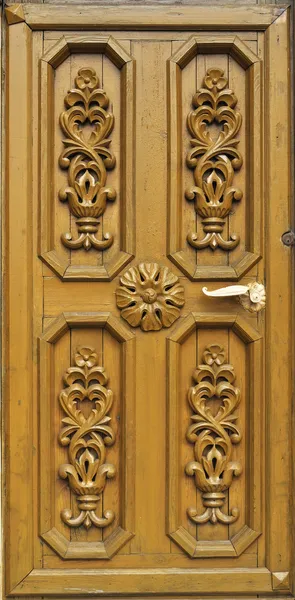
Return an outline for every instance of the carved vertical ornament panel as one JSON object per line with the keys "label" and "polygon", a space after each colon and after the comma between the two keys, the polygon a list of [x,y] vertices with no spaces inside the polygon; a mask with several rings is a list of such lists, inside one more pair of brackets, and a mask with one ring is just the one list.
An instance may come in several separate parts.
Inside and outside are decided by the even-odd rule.
{"label": "carved vertical ornament panel", "polygon": [[64,280],[80,280],[109,281],[132,259],[134,252],[134,198],[132,170],[134,158],[133,145],[134,115],[134,61],[119,43],[111,37],[97,37],[90,39],[72,36],[60,38],[41,59],[41,108],[42,112],[41,151],[40,222],[39,253],[45,264]]}
{"label": "carved vertical ornament panel", "polygon": [[[66,137],[63,141],[65,148],[59,158],[60,167],[68,170],[68,185],[60,190],[59,197],[61,201],[68,201],[70,211],[75,217],[79,235],[78,239],[72,239],[72,233],[61,233],[61,239],[63,244],[71,249],[77,249],[83,246],[86,251],[93,247],[98,250],[104,250],[113,244],[113,234],[104,233],[100,241],[95,235],[101,223],[100,219],[105,211],[107,201],[114,201],[116,197],[116,192],[114,188],[106,186],[107,178],[107,170],[115,168],[116,160],[110,148],[111,141],[110,136],[114,126],[114,115],[107,111],[109,104],[109,99],[104,90],[100,88],[98,78],[94,69],[89,67],[79,69],[75,81],[76,87],[68,92],[65,98],[66,111],[62,112],[60,116],[60,125],[63,132]],[[83,124],[93,124],[93,128],[88,137],[84,134]]]}
{"label": "carved vertical ornament panel", "polygon": [[[80,512],[77,517],[73,516],[71,508],[62,509],[61,517],[64,522],[71,527],[78,527],[82,524],[87,530],[93,525],[100,528],[106,527],[113,521],[115,516],[113,510],[104,510],[102,518],[96,515],[97,503],[102,503],[102,496],[107,480],[116,476],[116,469],[114,465],[107,462],[107,448],[115,443],[116,437],[111,425],[110,411],[113,403],[113,395],[112,390],[106,387],[109,379],[104,368],[98,365],[98,357],[94,348],[78,347],[75,353],[74,366],[68,368],[64,376],[64,388],[58,397],[65,416],[62,420],[62,428],[59,435],[59,441],[62,446],[68,447],[68,457],[70,464],[62,464],[59,469],[59,476],[63,479],[67,479],[71,490],[77,495],[77,501]],[[89,400],[93,406],[88,417],[78,408],[78,404]]]}
{"label": "carved vertical ornament panel", "polygon": [[[134,476],[132,463],[134,455],[134,401],[132,380],[130,373],[134,360],[134,336],[120,322],[108,313],[95,313],[91,315],[68,313],[57,318],[48,328],[40,340],[40,408],[41,454],[47,462],[47,468],[41,468],[40,494],[41,516],[41,537],[62,559],[109,559],[133,537],[133,516],[132,511]],[[126,459],[126,451],[131,458]]]}
{"label": "carved vertical ornament panel", "polygon": [[[237,136],[241,127],[242,119],[240,112],[236,109],[237,99],[233,91],[227,88],[228,82],[222,69],[213,68],[208,70],[203,83],[204,87],[198,90],[191,101],[195,109],[188,114],[187,126],[191,136],[191,148],[187,155],[187,166],[193,170],[194,174],[195,186],[187,189],[185,195],[188,200],[195,200],[195,210],[202,218],[202,224],[205,235],[202,240],[193,232],[188,233],[187,240],[193,247],[199,250],[209,247],[214,251],[218,246],[224,250],[232,250],[239,244],[240,238],[237,234],[231,234],[230,240],[225,240],[222,234],[225,224],[225,219],[230,213],[233,201],[240,201],[243,195],[242,191],[233,185],[234,173],[241,168],[243,160],[238,148],[239,140]],[[215,123],[222,126],[219,136],[213,139],[210,130],[210,125]]]}
{"label": "carved vertical ornament panel", "polygon": [[253,436],[253,430],[259,426],[261,406],[261,388],[253,385],[250,380],[259,381],[261,353],[261,336],[243,318],[217,313],[207,313],[205,322],[202,314],[193,313],[177,326],[168,341],[169,373],[169,429],[168,436],[169,458],[168,536],[192,558],[220,556],[229,557],[239,556],[260,536],[261,526],[259,503],[261,468],[258,458],[253,465],[246,448],[250,446],[254,457],[258,456],[259,439]]}
{"label": "carved vertical ornament panel", "polygon": [[[188,400],[193,412],[191,419],[193,423],[188,427],[186,434],[187,440],[194,445],[194,461],[190,461],[185,468],[186,475],[194,477],[196,486],[202,493],[202,500],[205,510],[199,515],[194,507],[188,508],[188,515],[190,519],[199,524],[210,521],[213,525],[218,522],[226,524],[235,522],[239,515],[239,507],[232,507],[230,515],[226,515],[222,509],[226,497],[224,492],[230,488],[234,476],[238,477],[242,471],[242,465],[237,461],[231,461],[233,444],[238,444],[241,440],[241,432],[236,422],[238,418],[235,410],[240,402],[240,390],[233,385],[236,377],[233,366],[225,363],[225,352],[223,347],[217,344],[213,344],[205,348],[202,363],[197,368],[193,375],[195,385],[189,389]],[[215,415],[210,406],[210,400],[215,398],[220,399],[220,405]]]}
{"label": "carved vertical ornament panel", "polygon": [[168,256],[191,280],[238,280],[258,262],[261,256],[259,227],[262,196],[261,189],[260,139],[261,125],[260,79],[261,61],[239,37],[225,36],[221,41],[193,36],[174,53],[168,62],[169,124],[169,191]]}

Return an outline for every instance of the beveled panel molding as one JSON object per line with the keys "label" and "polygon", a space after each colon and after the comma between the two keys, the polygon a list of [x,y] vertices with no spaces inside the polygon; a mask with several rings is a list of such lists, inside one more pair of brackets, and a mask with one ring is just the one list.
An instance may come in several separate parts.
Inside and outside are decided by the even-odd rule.
{"label": "beveled panel molding", "polygon": [[[54,44],[41,59],[41,105],[40,150],[41,166],[39,256],[62,280],[79,280],[110,281],[134,256],[134,192],[133,187],[134,133],[134,79],[135,63],[132,58],[112,36],[87,38],[76,35],[63,37]],[[60,168],[53,162],[53,132],[56,125],[53,121],[54,83],[54,71],[73,53],[92,53],[105,54],[120,71],[121,115],[120,156],[121,167],[120,188],[120,223],[118,230],[102,236],[102,241],[95,236],[98,226],[98,218],[104,213],[106,200],[115,200],[116,196],[115,189],[105,186],[106,174],[105,169],[115,168],[115,158],[109,150],[109,139],[101,139],[99,130],[98,148],[94,158],[81,146],[81,157],[77,151],[69,166],[69,143],[75,131],[68,127],[67,111],[62,113],[60,122],[63,130],[67,135],[66,147],[60,159],[60,167],[69,169],[69,186],[60,192],[60,200],[69,200],[70,208],[77,220],[79,235],[78,239],[74,241],[71,234],[63,231],[58,232],[64,245],[72,249],[83,246],[87,250],[92,246],[98,250],[106,250],[112,243],[114,236],[119,240],[120,249],[109,259],[104,255],[103,265],[87,265],[87,252],[85,252],[85,264],[73,264],[58,253],[52,242],[54,222],[52,208],[59,199],[54,197],[51,183],[54,170]],[[103,115],[106,130],[105,135],[111,132],[113,125],[113,115],[104,111],[107,106],[107,98],[102,90],[94,89],[93,94],[100,114],[99,121]],[[98,198],[94,206],[90,206],[92,198],[87,198],[92,191]],[[67,105],[76,99],[71,91],[66,98]],[[94,107],[92,102],[88,111],[88,119],[92,120]],[[89,72],[94,70],[88,66],[90,85],[95,75]],[[89,160],[88,165],[81,165],[86,155]],[[79,82],[83,74],[79,74],[75,80]],[[71,118],[78,116],[71,112]],[[74,195],[78,195],[75,203]],[[86,93],[83,87],[82,94]],[[82,111],[78,105],[77,110]],[[100,209],[97,214],[96,207]]]}
{"label": "beveled panel molding", "polygon": [[[26,22],[32,30],[70,29],[83,30],[104,30],[108,28],[112,30],[160,30],[202,30],[206,31],[217,30],[265,31],[284,11],[285,7],[274,5],[262,5],[240,6],[209,6],[198,5],[198,18],[196,18],[195,7],[183,5],[179,8],[172,5],[158,5],[156,12],[154,6],[129,5],[117,6],[108,5],[108,11],[98,11],[92,3],[80,3],[71,5],[70,12],[67,4],[51,5],[38,5],[34,3],[25,3],[23,7]],[[19,4],[12,4],[6,10],[10,10]]]}
{"label": "beveled panel molding", "polygon": [[[168,157],[169,170],[168,183],[168,202],[169,208],[167,256],[192,280],[238,280],[250,270],[261,258],[260,216],[262,197],[261,188],[262,184],[260,140],[261,132],[261,61],[238,36],[225,36],[221,38],[192,36],[167,60],[168,86]],[[243,190],[236,189],[232,183],[234,170],[241,169],[242,158],[236,148],[238,139],[233,139],[220,150],[220,155],[225,156],[224,160],[218,159],[217,152],[208,158],[207,168],[202,169],[202,157],[206,158],[204,141],[196,133],[196,118],[205,117],[198,130],[200,135],[204,133],[202,128],[215,113],[212,107],[207,106],[209,100],[216,103],[223,92],[231,92],[224,97],[218,110],[227,112],[223,120],[232,119],[229,125],[232,129],[232,137],[238,133],[243,116],[235,110],[235,97],[231,91],[223,89],[227,83],[220,69],[210,69],[206,76],[208,99],[205,98],[205,89],[196,93],[193,102],[197,109],[188,115],[188,127],[193,136],[192,144],[193,148],[188,155],[188,167],[194,169],[195,186],[185,191],[182,185],[181,167],[183,144],[181,133],[181,99],[182,69],[199,54],[229,54],[246,72],[247,102],[246,109],[249,123],[246,163],[248,187],[244,232],[238,232],[245,236],[247,250],[231,263],[230,250],[238,246],[239,237],[233,234],[229,241],[222,238],[223,220],[229,214],[233,200],[241,201]],[[196,212],[203,217],[205,238],[199,240],[193,232],[180,230],[182,220],[180,217],[182,203],[196,198]],[[181,233],[184,233],[188,244],[194,247],[197,252],[202,252],[205,247],[211,246],[212,257],[208,265],[196,265],[179,242]],[[229,265],[216,265],[214,261],[214,249],[219,245],[229,256]],[[222,209],[209,214],[210,202],[215,202],[214,197],[221,193],[227,197]],[[211,174],[204,185],[204,169],[208,176],[208,166],[211,159]],[[217,177],[215,171],[218,165],[223,175]],[[219,93],[216,85],[223,85]],[[228,190],[223,190],[226,182]],[[212,84],[213,92],[208,87]]]}
{"label": "beveled panel molding", "polygon": [[[56,499],[52,497],[52,476],[50,467],[40,469],[40,488],[39,492],[40,508],[40,536],[62,559],[109,559],[134,536],[133,512],[134,478],[134,430],[133,426],[134,410],[134,396],[132,370],[134,366],[134,336],[120,321],[108,313],[64,313],[54,320],[39,339],[40,401],[40,455],[49,459],[52,453],[52,439],[58,444],[58,434],[60,444],[68,448],[69,464],[60,464],[59,469],[59,476],[64,479],[68,478],[70,487],[76,496],[79,510],[77,516],[72,516],[72,510],[65,505],[59,517],[68,526],[69,534],[67,538],[58,528],[60,523],[56,521],[54,506]],[[124,370],[122,397],[125,403],[123,409],[124,416],[121,433],[124,443],[120,458],[121,483],[120,490],[121,498],[117,508],[121,522],[108,536],[107,527],[114,519],[114,513],[105,507],[102,517],[97,516],[96,510],[108,478],[116,476],[114,465],[107,463],[107,448],[116,442],[110,422],[109,412],[112,404],[112,391],[107,386],[107,376],[105,370],[97,364],[97,354],[92,347],[76,348],[75,365],[69,368],[64,377],[64,388],[58,397],[53,397],[51,382],[55,372],[54,346],[69,330],[82,327],[86,328],[106,329],[122,347],[122,363]],[[88,529],[93,525],[99,528],[106,528],[103,541],[92,542],[71,542],[70,527],[84,527]],[[52,431],[51,418],[51,405],[59,401],[63,410],[63,427],[61,431]],[[77,399],[93,402],[96,406],[91,411],[88,418],[82,415],[77,404]]]}
{"label": "beveled panel molding", "polygon": [[[262,345],[261,335],[244,319],[233,314],[213,313],[191,313],[178,324],[167,341],[167,350],[169,374],[168,385],[168,452],[167,535],[192,558],[207,557],[229,557],[240,556],[260,535],[261,524],[260,505],[260,484],[262,459],[260,455],[259,440],[252,432],[260,427],[261,393],[260,384],[255,385],[251,382],[260,382]],[[187,396],[179,397],[179,370],[181,346],[192,333],[198,329],[217,328],[231,329],[243,341],[247,348],[247,360],[251,381],[246,382],[249,390],[245,402],[250,403],[247,412],[250,420],[247,424],[247,432],[243,432],[243,436],[250,436],[247,442],[251,447],[255,460],[250,469],[243,465],[243,475],[246,479],[246,490],[247,498],[246,521],[238,532],[227,540],[212,539],[207,541],[197,540],[179,521],[179,492],[181,484],[179,474],[182,468],[186,470],[186,475],[195,475],[197,488],[202,492],[202,501],[206,510],[200,517],[194,507],[188,507],[188,516],[196,523],[197,528],[209,521],[214,529],[215,522],[232,523],[240,516],[236,507],[228,517],[220,510],[224,500],[224,491],[231,485],[232,475],[241,476],[242,470],[240,461],[229,462],[232,443],[238,443],[241,439],[241,432],[235,423],[236,419],[234,411],[239,402],[239,391],[234,384],[234,371],[232,366],[224,364],[224,352],[220,346],[214,348],[214,339],[212,335],[212,345],[204,353],[205,364],[198,366],[196,372],[197,385],[189,389],[189,401],[194,410],[193,423],[187,430],[187,440],[195,444],[195,452],[196,460],[186,465],[179,465],[179,432],[178,409],[180,402],[187,403]],[[206,404],[212,394],[221,394],[228,400],[219,409],[224,416],[219,424],[219,416],[213,416]],[[204,455],[212,431],[218,435],[219,442],[223,449],[224,457],[214,450]],[[223,472],[220,489],[216,487],[216,476],[218,470]],[[205,470],[201,467],[201,462],[207,466]],[[212,480],[205,473],[214,475]],[[216,369],[211,366],[216,360]],[[228,432],[231,427],[231,440]]]}

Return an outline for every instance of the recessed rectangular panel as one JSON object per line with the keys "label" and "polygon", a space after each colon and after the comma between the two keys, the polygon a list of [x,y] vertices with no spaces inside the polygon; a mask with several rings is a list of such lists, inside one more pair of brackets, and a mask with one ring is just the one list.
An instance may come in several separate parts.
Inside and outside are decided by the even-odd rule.
{"label": "recessed rectangular panel", "polygon": [[40,255],[43,261],[63,279],[78,280],[110,280],[131,258],[134,251],[132,226],[133,218],[133,193],[132,188],[133,140],[134,62],[124,48],[111,37],[97,37],[91,40],[73,36],[60,39],[51,46],[43,56],[41,62],[41,109],[42,113],[41,146],[41,183],[40,216],[42,231],[40,238]]}
{"label": "recessed rectangular panel", "polygon": [[[178,328],[169,342],[169,446],[175,437],[179,440],[179,452],[169,452],[169,479],[171,483],[169,498],[169,535],[179,546],[193,558],[222,556],[226,557],[239,556],[245,552],[261,534],[261,517],[259,511],[259,484],[263,459],[257,447],[254,470],[249,462],[249,448],[254,449],[256,442],[253,436],[253,420],[259,419],[263,409],[263,399],[261,387],[252,388],[251,378],[260,379],[261,341],[255,331],[248,330],[247,323],[241,320],[238,329],[235,323],[219,323],[218,314],[211,315],[211,321],[203,322],[201,315],[194,325],[190,316]],[[251,547],[251,556],[257,561],[257,545]],[[256,350],[255,359],[251,349],[253,344]]]}
{"label": "recessed rectangular panel", "polygon": [[[260,128],[261,61],[248,45],[236,36],[217,39],[192,36],[186,43],[178,47],[168,62],[169,118],[169,153],[170,181],[168,198],[170,209],[169,234],[169,257],[184,273],[194,280],[237,280],[254,266],[260,258],[259,224],[261,207],[261,184],[260,165],[261,161]],[[254,164],[253,153],[257,158]]]}
{"label": "recessed rectangular panel", "polygon": [[[98,320],[77,315],[67,321],[63,315],[55,320],[40,340],[40,449],[41,465],[48,455],[49,468],[41,470],[40,501],[40,536],[62,559],[110,559],[134,535],[124,528],[124,523],[132,523],[124,502],[127,486],[131,486],[130,473],[126,475],[126,459],[123,448],[128,448],[128,442],[125,438],[129,425],[124,419],[132,407],[132,391],[128,398],[129,407],[124,406],[123,399],[129,384],[123,382],[122,377],[126,375],[126,361],[131,359],[132,341],[126,331],[129,341],[128,350],[116,337],[117,331],[108,328],[108,317],[98,316]],[[113,485],[108,485],[113,479]]]}

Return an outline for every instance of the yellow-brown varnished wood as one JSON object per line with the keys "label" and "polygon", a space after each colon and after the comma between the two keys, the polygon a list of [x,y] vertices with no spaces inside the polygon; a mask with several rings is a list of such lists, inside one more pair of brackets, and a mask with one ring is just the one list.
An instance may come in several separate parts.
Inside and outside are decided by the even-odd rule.
{"label": "yellow-brown varnished wood", "polygon": [[293,598],[294,590],[292,567],[292,374],[291,249],[282,244],[281,235],[291,226],[290,53],[289,7],[249,1],[216,6],[202,2],[176,5],[169,1],[82,4],[50,2],[22,2],[6,7],[5,150],[3,231],[4,313],[3,344],[4,416],[4,598],[96,598],[215,599]]}

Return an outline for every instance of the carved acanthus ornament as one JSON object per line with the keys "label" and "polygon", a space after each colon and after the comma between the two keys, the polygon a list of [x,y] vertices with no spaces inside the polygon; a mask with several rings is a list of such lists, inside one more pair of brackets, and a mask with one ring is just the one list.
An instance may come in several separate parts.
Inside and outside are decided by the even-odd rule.
{"label": "carved acanthus ornament", "polygon": [[120,286],[116,289],[117,304],[121,311],[121,315],[131,326],[136,327],[140,326],[143,331],[159,330],[163,327],[170,327],[179,316],[181,307],[184,305],[184,288],[179,282],[179,278],[166,267],[162,267],[155,263],[142,263],[137,266],[131,267],[120,279]]}
{"label": "carved acanthus ornament", "polygon": [[[114,188],[106,186],[107,170],[113,169],[115,165],[115,157],[109,149],[111,141],[107,136],[112,132],[114,124],[114,116],[105,110],[109,104],[109,100],[104,90],[99,88],[99,81],[93,68],[81,68],[78,72],[75,82],[76,88],[69,91],[65,98],[66,111],[62,112],[60,116],[60,126],[66,137],[63,141],[65,148],[59,159],[60,168],[68,169],[68,185],[59,191],[59,197],[61,201],[68,201],[70,210],[76,219],[79,234],[78,238],[74,240],[71,233],[62,234],[61,239],[64,245],[72,249],[84,247],[87,251],[92,247],[102,251],[113,244],[113,236],[109,233],[105,233],[102,240],[97,239],[95,235],[98,230],[99,220],[105,211],[107,200],[113,201],[117,197]],[[91,126],[91,133],[87,136],[83,127],[87,124]]]}
{"label": "carved acanthus ornament", "polygon": [[[60,477],[64,479],[68,478],[70,488],[77,496],[78,507],[80,511],[79,515],[75,517],[69,507],[61,512],[61,518],[68,526],[77,527],[83,524],[87,530],[92,524],[100,528],[107,527],[114,519],[114,513],[110,510],[105,510],[102,517],[97,516],[96,511],[106,484],[106,479],[115,477],[115,466],[106,462],[106,447],[115,444],[115,435],[109,424],[111,420],[109,413],[111,409],[113,400],[113,392],[107,388],[108,378],[103,367],[98,366],[98,356],[93,348],[82,347],[77,349],[75,356],[75,366],[68,368],[64,376],[64,388],[61,392],[59,398],[60,404],[66,416],[62,419],[63,427],[59,436],[59,440],[62,446],[68,446],[68,454],[69,464],[60,465],[59,472]],[[94,404],[87,418],[80,409],[78,404],[87,400]]]}
{"label": "carved acanthus ornament", "polygon": [[[214,251],[218,246],[225,250],[231,250],[239,244],[240,237],[233,233],[228,241],[222,237],[225,221],[231,210],[233,201],[240,201],[242,197],[242,191],[233,185],[234,172],[240,169],[242,165],[242,157],[237,148],[239,141],[236,136],[240,129],[242,121],[241,115],[235,108],[238,100],[232,90],[226,88],[228,82],[221,69],[214,68],[208,70],[204,80],[204,87],[197,91],[193,98],[192,103],[196,110],[190,112],[187,121],[188,130],[192,136],[191,143],[192,148],[187,155],[187,166],[194,170],[195,185],[184,192],[187,200],[195,200],[195,211],[201,218],[205,237],[199,241],[197,233],[188,233],[187,240],[192,246],[199,250],[210,246]],[[210,125],[215,123],[222,128],[216,139],[212,137]]]}
{"label": "carved acanthus ornament", "polygon": [[[189,426],[186,436],[188,441],[194,444],[195,461],[189,462],[185,467],[186,474],[195,478],[195,485],[202,493],[202,502],[206,510],[199,516],[195,508],[189,508],[187,512],[190,519],[197,523],[205,523],[209,521],[214,524],[219,522],[227,524],[236,521],[239,515],[239,508],[232,508],[231,515],[226,515],[221,509],[225,501],[225,491],[230,487],[234,475],[238,476],[242,473],[242,468],[239,462],[231,462],[232,445],[240,442],[241,434],[235,422],[238,418],[234,413],[240,402],[240,390],[233,385],[235,378],[235,373],[232,365],[225,363],[225,351],[220,345],[211,345],[206,348],[203,355],[203,363],[198,366],[193,376],[196,385],[190,388],[188,395],[189,403],[193,411],[192,418],[193,424]],[[220,403],[216,411],[211,410],[211,399],[218,399]]]}

